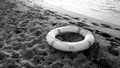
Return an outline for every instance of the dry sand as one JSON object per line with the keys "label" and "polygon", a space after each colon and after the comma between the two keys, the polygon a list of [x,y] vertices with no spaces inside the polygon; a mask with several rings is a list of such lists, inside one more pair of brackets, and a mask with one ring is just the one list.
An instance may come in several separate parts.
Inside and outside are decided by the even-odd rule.
{"label": "dry sand", "polygon": [[[0,68],[120,68],[120,28],[119,26],[95,19],[79,14],[56,8],[49,8],[50,6],[53,7],[52,5],[46,4],[41,4],[41,6],[36,5],[32,2],[31,1],[19,0],[1,0],[0,3]],[[45,39],[47,33],[52,29],[63,26],[67,26],[65,25],[75,25],[85,29],[90,30],[93,34],[95,38],[95,43],[88,49],[84,51],[78,52],[77,53],[65,52],[57,50],[52,47],[49,46]],[[57,11],[60,10],[62,11]]]}

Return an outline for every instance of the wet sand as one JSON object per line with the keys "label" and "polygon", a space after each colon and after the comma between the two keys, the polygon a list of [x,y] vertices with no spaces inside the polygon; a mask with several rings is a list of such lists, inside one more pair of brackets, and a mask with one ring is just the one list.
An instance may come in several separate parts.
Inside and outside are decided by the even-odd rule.
{"label": "wet sand", "polygon": [[[72,12],[68,12],[65,10],[58,11],[58,8],[50,8],[44,5],[47,5],[45,4],[41,4],[41,6],[35,5],[33,2],[21,0],[15,1],[17,0],[3,0],[5,1],[0,1],[0,68],[119,68],[120,66],[120,56],[119,58],[120,52],[120,28],[118,25],[110,24],[106,23],[106,22],[95,19],[79,14],[79,15]],[[53,29],[58,27],[65,26],[67,25],[75,25],[81,28],[82,28],[86,29],[92,32],[95,38],[95,43],[88,49],[84,51],[76,52],[78,53],[65,52],[57,50],[52,47],[50,47],[45,38],[48,32]],[[50,7],[51,5],[46,4]],[[61,12],[63,11],[67,13],[65,13]]]}
{"label": "wet sand", "polygon": [[115,24],[120,25],[119,21],[120,23],[120,1],[116,0],[108,0],[110,1],[104,0],[61,0],[63,1],[57,0],[44,0],[44,2],[51,4],[55,6],[57,6],[66,10],[81,14],[91,17],[97,19],[101,20]]}

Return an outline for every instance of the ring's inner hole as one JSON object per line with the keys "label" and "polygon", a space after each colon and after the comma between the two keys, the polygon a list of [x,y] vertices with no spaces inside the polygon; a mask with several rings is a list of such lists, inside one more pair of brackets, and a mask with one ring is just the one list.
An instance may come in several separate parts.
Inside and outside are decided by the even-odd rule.
{"label": "ring's inner hole", "polygon": [[84,39],[84,37],[78,33],[70,32],[63,32],[65,33],[61,33],[56,36],[56,38],[62,41],[71,42],[76,42],[80,41]]}

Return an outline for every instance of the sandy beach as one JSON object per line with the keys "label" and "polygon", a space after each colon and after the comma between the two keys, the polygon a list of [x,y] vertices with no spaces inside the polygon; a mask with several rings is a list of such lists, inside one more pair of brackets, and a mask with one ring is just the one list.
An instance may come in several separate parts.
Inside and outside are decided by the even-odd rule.
{"label": "sandy beach", "polygon": [[[120,68],[120,26],[115,24],[110,23],[96,19],[89,17],[85,15],[72,12],[66,10],[52,5],[47,3],[43,3],[34,1],[24,0],[1,0],[0,3],[0,68]],[[82,51],[74,53],[70,52],[66,52],[58,50],[50,46],[47,42],[45,38],[48,32],[53,29],[59,27],[66,26],[68,25],[74,25],[87,30],[91,31],[95,38],[95,42],[94,43],[89,49]],[[65,38],[68,40],[72,40],[72,41],[76,38],[69,38],[68,39],[69,35],[67,35],[63,38]]]}
{"label": "sandy beach", "polygon": [[[120,25],[119,23],[120,21],[120,1],[118,0],[44,0],[42,1],[53,5],[64,9],[70,11],[80,14],[81,14],[91,17],[95,19],[97,19],[111,23],[115,24]],[[36,1],[38,0],[34,0]]]}

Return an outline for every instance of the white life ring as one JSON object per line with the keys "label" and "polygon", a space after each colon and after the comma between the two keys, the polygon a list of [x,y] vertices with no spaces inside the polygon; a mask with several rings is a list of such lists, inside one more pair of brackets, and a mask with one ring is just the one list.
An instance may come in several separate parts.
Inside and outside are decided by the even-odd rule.
{"label": "white life ring", "polygon": [[[76,26],[67,26],[63,27],[60,27],[52,30],[47,34],[46,39],[49,45],[54,47],[55,48],[59,50],[71,52],[75,52],[80,51],[87,49],[93,44],[95,39],[94,38],[94,37],[90,31],[80,28]],[[62,41],[54,37],[60,33],[64,33],[62,32],[73,32],[78,33],[84,36],[84,39],[82,41],[74,42],[68,42]]]}

